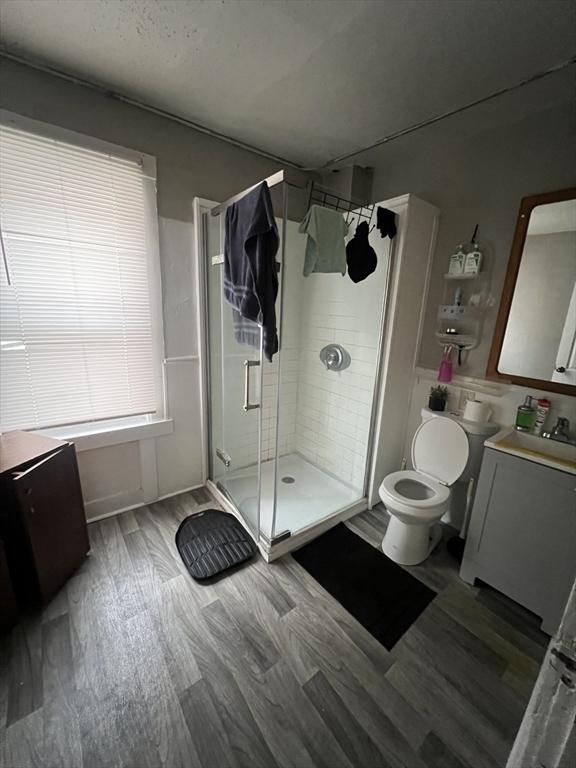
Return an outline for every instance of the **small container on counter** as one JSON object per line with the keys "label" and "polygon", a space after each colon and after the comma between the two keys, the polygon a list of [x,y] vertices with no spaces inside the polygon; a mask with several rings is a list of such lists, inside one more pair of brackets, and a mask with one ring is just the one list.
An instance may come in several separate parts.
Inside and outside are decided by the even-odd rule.
{"label": "small container on counter", "polygon": [[520,406],[518,407],[515,425],[515,429],[518,431],[530,432],[534,427],[536,419],[536,409],[533,404],[533,398],[530,396],[526,396],[525,402]]}
{"label": "small container on counter", "polygon": [[535,425],[534,423],[533,434],[540,436],[544,430],[545,422],[551,407],[551,401],[546,398],[537,399]]}

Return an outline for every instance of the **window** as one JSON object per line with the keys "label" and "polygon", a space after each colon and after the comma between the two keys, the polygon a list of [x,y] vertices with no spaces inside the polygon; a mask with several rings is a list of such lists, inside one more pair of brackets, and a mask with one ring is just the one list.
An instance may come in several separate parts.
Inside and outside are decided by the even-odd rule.
{"label": "window", "polygon": [[154,159],[47,127],[32,130],[20,121],[0,125],[0,227],[2,251],[0,263],[0,429],[37,428],[157,412],[160,395],[162,332],[156,298],[159,290]]}

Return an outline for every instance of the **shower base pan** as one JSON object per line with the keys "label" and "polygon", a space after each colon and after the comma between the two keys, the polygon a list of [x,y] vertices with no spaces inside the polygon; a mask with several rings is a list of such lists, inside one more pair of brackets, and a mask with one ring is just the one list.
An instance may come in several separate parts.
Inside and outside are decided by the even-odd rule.
{"label": "shower base pan", "polygon": [[[367,508],[367,499],[359,496],[359,492],[316,467],[297,454],[289,454],[278,458],[277,467],[275,538],[272,534],[274,501],[274,460],[266,461],[261,463],[262,483],[262,501],[260,509],[260,539],[258,543],[263,554],[269,560],[275,559],[314,538],[338,522],[349,518]],[[243,521],[257,521],[258,489],[257,467],[251,466],[230,474],[215,483],[209,481],[209,486],[225,507]]]}

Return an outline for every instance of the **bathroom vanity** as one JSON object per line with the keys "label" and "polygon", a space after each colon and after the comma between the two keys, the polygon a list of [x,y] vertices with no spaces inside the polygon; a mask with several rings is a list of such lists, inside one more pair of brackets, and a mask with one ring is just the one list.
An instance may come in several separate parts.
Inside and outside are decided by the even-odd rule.
{"label": "bathroom vanity", "polygon": [[472,584],[479,579],[505,594],[542,618],[542,629],[551,635],[557,628],[571,587],[576,576],[576,446],[516,432],[509,428],[487,440],[460,574],[464,581]]}

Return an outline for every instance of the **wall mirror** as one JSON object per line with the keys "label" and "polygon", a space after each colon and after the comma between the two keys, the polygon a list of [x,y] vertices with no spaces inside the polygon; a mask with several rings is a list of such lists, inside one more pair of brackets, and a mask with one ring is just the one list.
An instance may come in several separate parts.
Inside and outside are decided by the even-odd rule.
{"label": "wall mirror", "polygon": [[487,370],[487,376],[560,393],[576,395],[576,187],[566,190],[523,198],[521,203]]}

